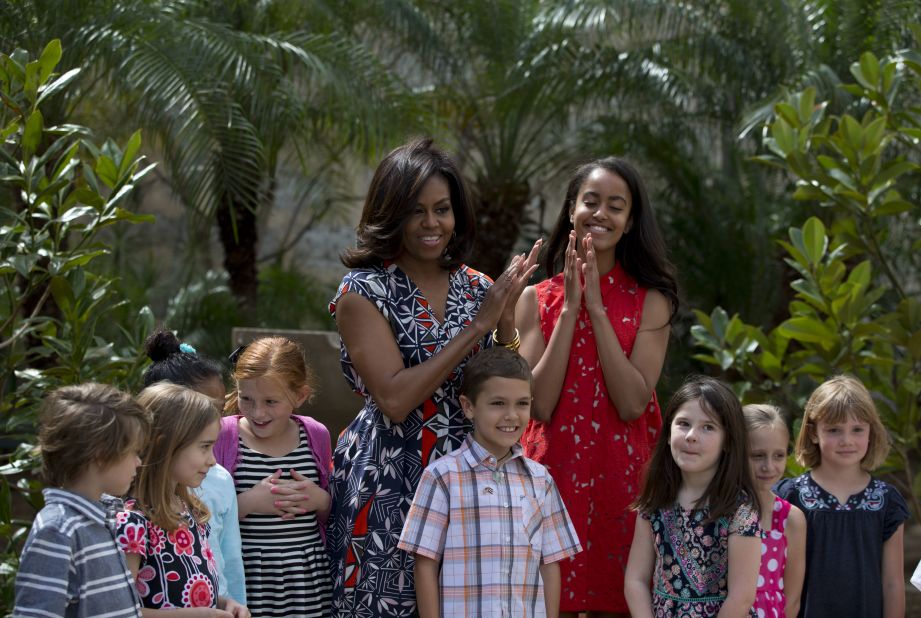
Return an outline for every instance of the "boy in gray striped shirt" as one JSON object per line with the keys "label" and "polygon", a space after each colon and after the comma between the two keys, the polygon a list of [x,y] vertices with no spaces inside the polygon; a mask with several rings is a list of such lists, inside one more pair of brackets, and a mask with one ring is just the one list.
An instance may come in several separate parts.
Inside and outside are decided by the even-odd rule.
{"label": "boy in gray striped shirt", "polygon": [[14,617],[87,617],[102,618],[141,617],[141,606],[123,555],[114,542],[115,515],[121,503],[107,494],[121,496],[127,493],[140,461],[138,455],[149,430],[149,413],[128,395],[110,386],[90,383],[59,388],[47,397],[42,410],[42,424],[39,435],[43,474],[48,487],[44,490],[45,506],[36,517],[22,553],[15,588]]}

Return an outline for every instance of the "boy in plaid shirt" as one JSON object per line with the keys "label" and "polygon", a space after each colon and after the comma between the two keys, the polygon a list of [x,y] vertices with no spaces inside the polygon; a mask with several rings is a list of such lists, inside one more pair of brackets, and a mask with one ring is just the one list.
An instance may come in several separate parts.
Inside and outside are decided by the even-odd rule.
{"label": "boy in plaid shirt", "polygon": [[423,473],[400,538],[399,548],[414,554],[416,595],[420,618],[443,616],[523,617],[558,616],[560,585],[559,561],[581,551],[577,536],[552,478],[543,466],[523,456],[519,440],[530,418],[531,394],[531,372],[525,360],[508,348],[496,347],[479,352],[467,365],[460,400],[465,414],[474,424],[462,447],[430,464]]}

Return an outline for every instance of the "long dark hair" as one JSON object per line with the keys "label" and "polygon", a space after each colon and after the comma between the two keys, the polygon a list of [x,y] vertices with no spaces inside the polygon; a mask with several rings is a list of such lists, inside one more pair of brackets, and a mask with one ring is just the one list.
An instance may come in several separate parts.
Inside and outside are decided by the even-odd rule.
{"label": "long dark hair", "polygon": [[646,515],[673,506],[682,482],[681,470],[672,457],[670,445],[671,424],[679,409],[687,402],[697,400],[704,411],[720,424],[724,431],[723,451],[715,473],[699,502],[709,508],[707,523],[732,515],[740,505],[740,498],[760,510],[760,506],[750,470],[748,439],[741,404],[730,388],[720,380],[705,376],[693,376],[673,395],[664,413],[663,430],[657,442],[647,468],[642,491],[632,506]]}
{"label": "long dark hair", "polygon": [[600,168],[610,171],[624,180],[631,194],[631,225],[629,233],[625,233],[615,247],[615,260],[643,287],[657,290],[667,298],[672,308],[671,317],[675,315],[679,304],[678,287],[674,266],[668,259],[665,241],[659,228],[643,182],[636,169],[627,161],[614,157],[605,157],[579,166],[570,179],[562,206],[542,259],[542,265],[549,278],[561,271],[565,260],[565,251],[571,230],[575,227],[569,218],[583,184],[592,172]]}
{"label": "long dark hair", "polygon": [[345,250],[341,255],[341,261],[347,268],[367,268],[397,257],[401,251],[403,230],[416,204],[418,196],[427,180],[436,174],[443,177],[449,185],[451,205],[455,219],[454,234],[446,249],[442,262],[443,268],[454,268],[465,261],[473,245],[475,232],[473,207],[461,175],[455,163],[448,154],[434,146],[431,138],[414,140],[391,151],[377,167],[368,190],[357,232],[357,247]]}

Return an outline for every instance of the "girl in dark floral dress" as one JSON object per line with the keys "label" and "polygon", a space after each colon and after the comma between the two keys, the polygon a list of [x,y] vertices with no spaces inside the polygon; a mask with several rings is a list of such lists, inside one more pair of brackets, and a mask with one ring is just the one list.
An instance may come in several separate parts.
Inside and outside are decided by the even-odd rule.
{"label": "girl in dark floral dress", "polygon": [[625,594],[632,617],[687,618],[757,616],[752,609],[760,565],[759,503],[750,472],[747,437],[740,403],[731,390],[719,380],[699,376],[687,382],[672,397],[664,416],[664,430],[653,452],[642,492],[635,503],[639,514],[626,572]]}
{"label": "girl in dark floral dress", "polygon": [[[152,412],[153,421],[150,438],[141,456],[143,462],[131,490],[132,499],[126,503],[126,510],[118,514],[117,542],[124,553],[142,602],[145,616],[155,615],[161,610],[170,610],[170,616],[209,615],[215,618],[249,618],[250,614],[246,607],[229,598],[218,596],[218,569],[208,542],[208,510],[189,488],[198,487],[215,461],[212,448],[219,431],[220,411],[213,399],[184,387],[167,383],[159,383],[144,389],[137,400]],[[210,609],[211,613],[203,614],[202,609]]]}

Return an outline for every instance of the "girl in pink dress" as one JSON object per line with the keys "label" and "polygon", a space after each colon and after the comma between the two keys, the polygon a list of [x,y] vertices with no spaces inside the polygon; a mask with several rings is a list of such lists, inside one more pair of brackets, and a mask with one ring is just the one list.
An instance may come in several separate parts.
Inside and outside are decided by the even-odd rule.
{"label": "girl in pink dress", "polygon": [[628,508],[640,491],[643,469],[663,423],[654,391],[665,358],[671,319],[677,306],[677,282],[642,182],[632,165],[610,156],[579,167],[569,184],[560,214],[544,255],[544,267],[551,278],[526,289],[516,307],[516,324],[520,332],[522,354],[530,363],[534,373],[533,420],[522,439],[526,455],[545,465],[556,481],[585,551],[561,564],[561,613],[566,614],[614,615],[628,612],[623,593],[624,573],[634,529],[635,513]]}
{"label": "girl in pink dress", "polygon": [[806,520],[800,509],[772,493],[771,489],[783,476],[789,451],[790,435],[779,408],[764,404],[750,404],[743,408],[749,439],[749,453],[751,468],[762,509],[760,525],[762,530],[761,564],[754,608],[760,618],[794,618],[799,610],[805,570]]}

